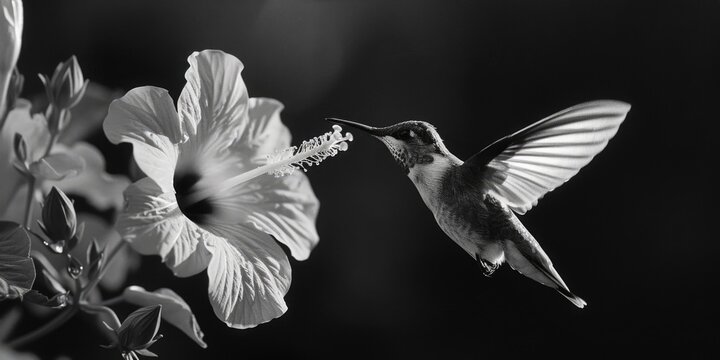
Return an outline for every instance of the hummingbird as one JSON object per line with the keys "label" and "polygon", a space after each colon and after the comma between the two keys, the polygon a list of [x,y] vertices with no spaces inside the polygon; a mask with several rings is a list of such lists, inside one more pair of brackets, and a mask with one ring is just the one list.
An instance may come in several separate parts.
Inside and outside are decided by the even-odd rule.
{"label": "hummingbird", "polygon": [[599,100],[579,104],[551,115],[492,143],[465,161],[460,160],[447,149],[435,127],[425,121],[406,121],[385,127],[375,127],[343,119],[329,118],[325,120],[356,128],[380,140],[387,148],[417,189],[425,205],[429,208],[442,231],[474,259],[479,265],[485,276],[489,276],[505,262],[518,272],[546,286],[553,288],[580,309],[587,305],[585,301],[571,292],[538,242],[516,217],[527,212],[546,194],[566,182],[593,159],[616,133],[630,109],[630,104],[613,100]]}

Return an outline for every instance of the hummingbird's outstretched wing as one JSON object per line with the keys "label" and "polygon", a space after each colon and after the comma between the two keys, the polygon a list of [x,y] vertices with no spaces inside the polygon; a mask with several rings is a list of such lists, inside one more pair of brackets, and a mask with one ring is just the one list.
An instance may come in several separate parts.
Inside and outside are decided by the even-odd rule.
{"label": "hummingbird's outstretched wing", "polygon": [[596,155],[605,148],[608,141],[614,136],[630,109],[630,105],[624,102],[608,100],[585,102],[554,114],[491,144],[462,164],[480,178],[486,191],[490,191],[517,213],[523,214],[534,206],[543,195],[561,185],[572,177]]}

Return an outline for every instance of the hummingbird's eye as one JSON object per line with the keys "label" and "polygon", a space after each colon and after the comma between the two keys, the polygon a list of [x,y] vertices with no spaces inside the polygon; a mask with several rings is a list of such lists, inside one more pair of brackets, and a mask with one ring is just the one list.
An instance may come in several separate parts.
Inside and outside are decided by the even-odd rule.
{"label": "hummingbird's eye", "polygon": [[409,129],[405,129],[398,132],[394,134],[394,137],[401,140],[409,141],[414,139],[418,136],[417,135],[414,131]]}

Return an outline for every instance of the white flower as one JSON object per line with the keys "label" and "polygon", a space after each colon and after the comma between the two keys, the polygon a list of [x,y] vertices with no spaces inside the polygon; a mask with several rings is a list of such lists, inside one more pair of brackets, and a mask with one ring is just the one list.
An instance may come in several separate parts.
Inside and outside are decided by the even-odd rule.
{"label": "white flower", "polygon": [[21,0],[0,0],[0,116],[4,115],[6,104],[7,88],[9,84],[12,71],[17,62],[21,47],[24,17],[23,16],[23,5]]}
{"label": "white flower", "polygon": [[318,241],[315,225],[319,204],[305,175],[299,170],[347,148],[349,134],[344,137],[337,130],[303,144],[300,149],[290,148],[290,132],[280,120],[281,103],[271,99],[249,97],[241,76],[242,64],[237,58],[219,51],[206,50],[188,57],[190,66],[185,75],[187,83],[175,107],[166,90],[153,87],[136,88],[111,104],[104,126],[107,137],[114,143],[132,143],[134,160],[147,176],[131,185],[125,192],[126,206],[116,227],[139,253],[159,255],[176,276],[190,276],[207,269],[210,300],[217,316],[229,326],[237,328],[252,327],[282,315],[287,309],[284,299],[291,282],[291,268],[287,257],[275,240],[285,244],[296,259],[305,260]]}
{"label": "white flower", "polygon": [[23,4],[21,0],[0,0],[0,72],[5,73],[9,73],[15,67],[20,51],[22,39],[23,25],[24,20],[23,13]]}

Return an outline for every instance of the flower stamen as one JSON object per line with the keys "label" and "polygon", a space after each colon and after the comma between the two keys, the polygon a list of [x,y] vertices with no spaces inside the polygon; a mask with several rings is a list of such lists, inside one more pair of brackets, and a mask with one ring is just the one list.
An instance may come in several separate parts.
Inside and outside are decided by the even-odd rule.
{"label": "flower stamen", "polygon": [[309,140],[303,141],[299,148],[294,146],[278,151],[275,154],[267,155],[267,165],[276,165],[275,169],[269,169],[267,173],[279,177],[292,174],[296,170],[301,170],[307,173],[307,167],[320,164],[324,160],[329,157],[333,157],[341,151],[346,151],[348,147],[347,141],[352,141],[353,137],[351,133],[347,132],[344,137],[341,133],[342,129],[339,125],[333,125],[333,132],[328,132],[322,135]]}
{"label": "flower stamen", "polygon": [[300,146],[292,146],[275,152],[266,156],[266,164],[225,180],[215,186],[188,195],[184,200],[184,204],[188,206],[200,201],[216,193],[222,192],[255,178],[266,174],[280,177],[292,174],[297,170],[307,171],[308,167],[319,164],[324,160],[348,149],[348,142],[353,141],[353,136],[349,131],[342,135],[342,128],[338,125],[333,125],[333,131],[302,142]]}

